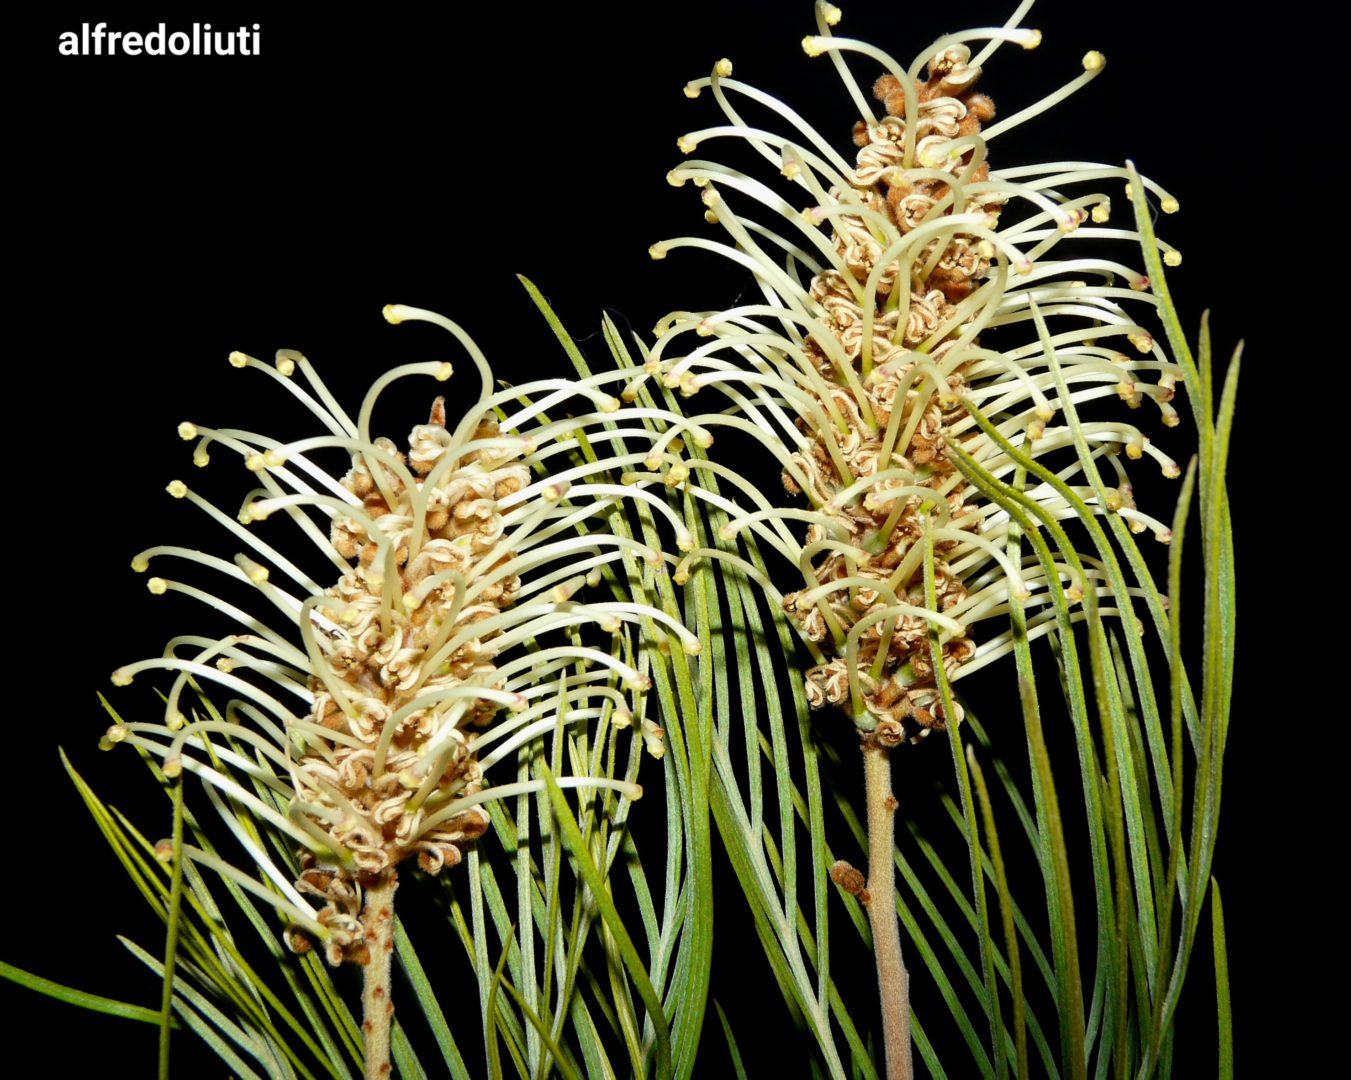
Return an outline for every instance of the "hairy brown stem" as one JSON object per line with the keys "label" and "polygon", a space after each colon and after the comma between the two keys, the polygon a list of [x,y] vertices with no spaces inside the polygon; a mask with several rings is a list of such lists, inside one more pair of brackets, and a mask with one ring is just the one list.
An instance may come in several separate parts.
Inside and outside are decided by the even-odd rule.
{"label": "hairy brown stem", "polygon": [[863,747],[869,850],[868,894],[867,903],[873,938],[882,1011],[887,1080],[911,1080],[913,1074],[908,973],[903,962],[896,907],[894,857],[894,818],[897,802],[892,792],[890,750],[869,740]]}
{"label": "hairy brown stem", "polygon": [[363,1031],[365,1043],[365,1080],[387,1080],[391,1073],[390,1054],[390,1031],[394,1008],[390,993],[391,962],[394,945],[394,920],[393,899],[397,884],[397,873],[392,868],[379,876],[373,884],[365,888],[362,916],[368,953],[363,966]]}

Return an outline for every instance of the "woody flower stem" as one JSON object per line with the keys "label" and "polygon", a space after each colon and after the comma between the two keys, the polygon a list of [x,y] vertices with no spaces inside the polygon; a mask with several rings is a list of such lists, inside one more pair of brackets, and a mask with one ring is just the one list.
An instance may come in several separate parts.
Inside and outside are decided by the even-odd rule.
{"label": "woody flower stem", "polygon": [[366,929],[366,942],[369,954],[363,967],[363,1030],[365,1042],[365,1080],[386,1080],[390,1075],[390,1030],[394,1008],[390,993],[391,962],[394,945],[393,897],[397,886],[397,872],[392,868],[380,874],[375,883],[366,889],[362,921]]}
{"label": "woody flower stem", "polygon": [[890,750],[871,738],[864,742],[863,751],[869,849],[868,898],[867,906],[872,930],[882,1010],[887,1080],[911,1080],[913,1075],[908,974],[902,958],[895,898],[894,841],[894,819],[897,803],[891,787]]}

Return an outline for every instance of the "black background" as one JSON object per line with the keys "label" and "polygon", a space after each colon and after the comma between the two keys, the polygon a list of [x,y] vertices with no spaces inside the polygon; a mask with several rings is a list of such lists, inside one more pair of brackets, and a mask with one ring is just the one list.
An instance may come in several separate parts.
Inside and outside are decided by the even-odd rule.
{"label": "black background", "polygon": [[[513,274],[531,276],[580,339],[597,329],[602,305],[644,335],[668,309],[726,306],[746,285],[740,274],[691,252],[649,261],[650,242],[704,229],[694,192],[666,184],[680,132],[715,121],[710,101],[688,102],[680,88],[728,55],[740,77],[780,95],[842,146],[855,115],[824,60],[808,61],[797,42],[814,27],[809,3],[650,4],[369,6],[352,16],[317,8],[303,18],[237,4],[123,12],[69,8],[10,43],[30,75],[15,123],[23,198],[11,205],[18,283],[10,286],[12,409],[23,435],[10,440],[9,584],[23,595],[10,627],[9,761],[3,959],[90,991],[157,1005],[158,985],[113,939],[124,932],[156,949],[159,935],[69,788],[56,754],[59,743],[102,792],[116,791],[135,766],[94,749],[106,721],[95,697],[116,665],[157,652],[176,623],[126,565],[138,549],[195,535],[191,511],[162,493],[166,481],[193,468],[174,427],[184,417],[247,427],[269,385],[224,363],[231,348],[268,358],[278,346],[302,349],[347,402],[388,364],[446,352],[431,329],[387,327],[379,311],[389,301],[432,307],[463,323],[509,380],[565,365]],[[1226,893],[1240,1062],[1300,1049],[1286,1021],[1304,1008],[1287,956],[1316,933],[1291,900],[1304,895],[1291,842],[1302,834],[1304,787],[1296,782],[1302,716],[1283,714],[1270,632],[1296,571],[1275,569],[1269,507],[1291,445],[1273,443],[1268,408],[1291,384],[1291,305],[1313,271],[1292,272],[1305,225],[1281,225],[1285,198],[1307,223],[1328,197],[1303,169],[1323,151],[1288,139],[1293,121],[1320,107],[1305,72],[1295,9],[1259,20],[1227,5],[1144,0],[1102,6],[1046,0],[1027,21],[1047,34],[1040,51],[1001,50],[982,84],[1006,113],[1075,75],[1084,50],[1102,49],[1109,69],[1079,97],[1004,140],[994,165],[1042,159],[1133,160],[1178,196],[1183,208],[1160,228],[1186,255],[1170,280],[1187,326],[1208,306],[1220,352],[1246,337],[1249,353],[1231,470],[1242,598],[1239,678],[1216,873]],[[0,985],[15,1034],[41,1024],[59,1035],[42,1045],[52,1076],[115,1061],[114,1075],[150,1073],[154,1029],[84,1013]],[[85,20],[144,30],[159,22],[263,23],[260,58],[58,58],[57,35]],[[1011,5],[977,2],[955,6],[848,3],[840,32],[875,42],[904,60],[942,31],[1003,21]],[[780,1015],[772,983],[718,994],[741,1035],[753,1075],[792,1050],[759,1017]],[[719,893],[719,969],[763,964],[727,890]],[[1206,1001],[1187,1004],[1201,1026],[1185,1076],[1213,1073]],[[164,800],[153,792],[113,799],[164,819]],[[724,1069],[715,1020],[705,1025],[709,1076]],[[184,1039],[177,1072],[187,1074],[192,1051]]]}

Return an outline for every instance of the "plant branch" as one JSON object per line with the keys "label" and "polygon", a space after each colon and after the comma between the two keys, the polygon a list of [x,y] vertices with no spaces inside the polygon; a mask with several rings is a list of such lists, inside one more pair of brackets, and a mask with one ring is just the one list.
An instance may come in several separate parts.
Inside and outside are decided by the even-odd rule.
{"label": "plant branch", "polygon": [[390,1030],[394,1008],[390,993],[390,979],[395,930],[393,900],[397,884],[397,872],[391,869],[378,876],[374,884],[366,888],[362,918],[365,929],[365,943],[369,952],[363,968],[363,1031],[365,1042],[365,1080],[387,1080],[391,1073],[390,1056]]}
{"label": "plant branch", "polygon": [[897,802],[892,792],[890,750],[870,739],[863,746],[869,851],[869,861],[867,906],[872,930],[882,1011],[887,1080],[910,1080],[913,1076],[908,975],[902,957],[895,895],[894,842],[894,818]]}

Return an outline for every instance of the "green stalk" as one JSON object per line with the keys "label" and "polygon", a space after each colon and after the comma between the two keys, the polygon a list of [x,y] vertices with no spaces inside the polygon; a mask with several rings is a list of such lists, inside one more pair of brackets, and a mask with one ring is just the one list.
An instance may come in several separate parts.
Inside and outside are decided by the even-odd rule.
{"label": "green stalk", "polygon": [[902,957],[895,896],[895,875],[892,863],[894,848],[894,819],[897,803],[892,791],[890,751],[870,739],[863,746],[865,789],[869,844],[868,907],[874,945],[881,1003],[887,1080],[910,1080],[913,1076],[908,975]]}

